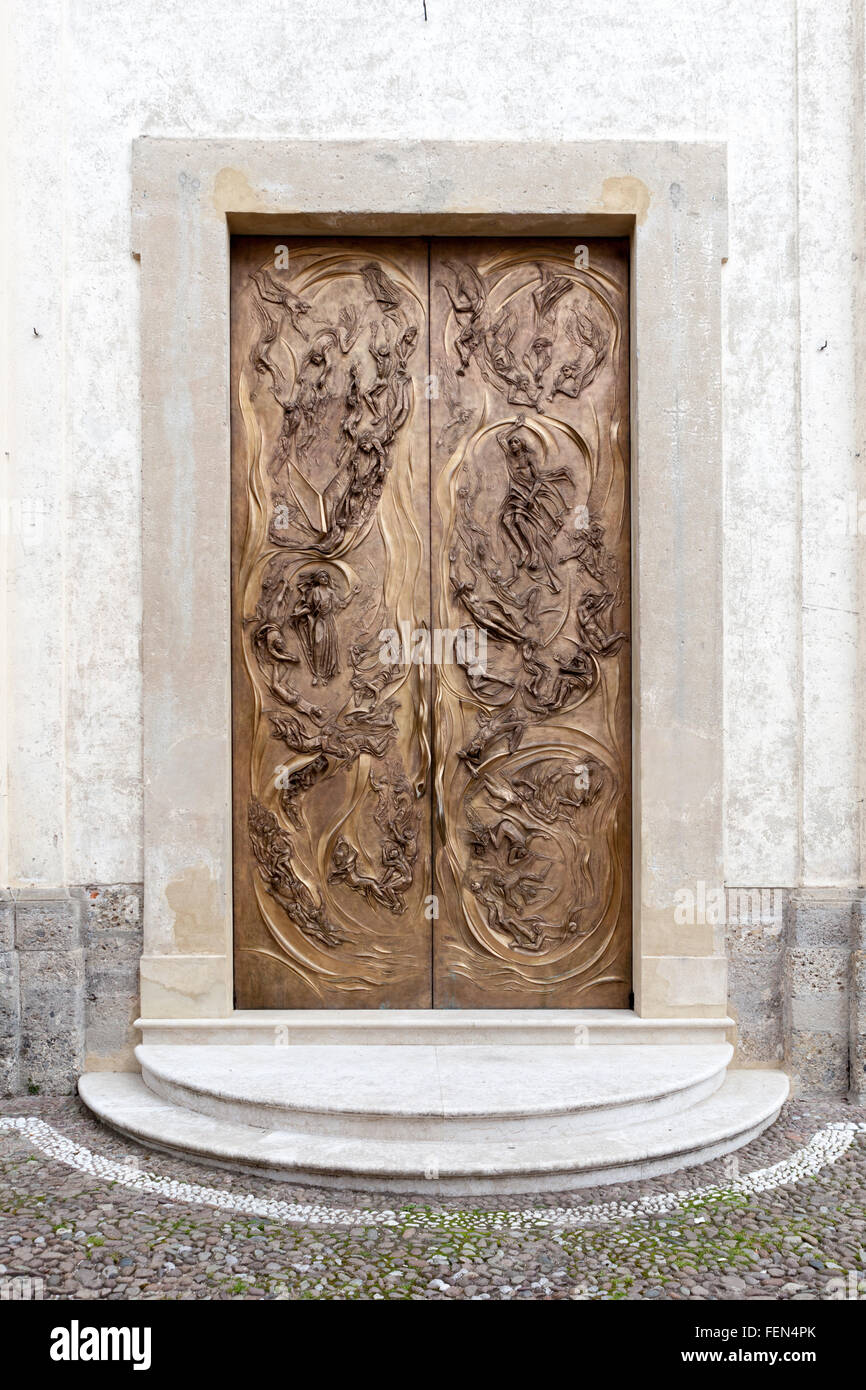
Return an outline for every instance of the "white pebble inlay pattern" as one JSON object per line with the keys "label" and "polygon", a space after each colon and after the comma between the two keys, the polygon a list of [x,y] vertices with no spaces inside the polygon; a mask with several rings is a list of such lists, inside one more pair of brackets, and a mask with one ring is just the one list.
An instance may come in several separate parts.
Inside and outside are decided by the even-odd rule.
{"label": "white pebble inlay pattern", "polygon": [[213,1206],[222,1210],[283,1223],[319,1226],[409,1226],[442,1229],[471,1225],[475,1229],[523,1230],[542,1227],[565,1228],[617,1222],[679,1210],[686,1214],[722,1198],[737,1194],[760,1193],[813,1176],[846,1153],[857,1134],[866,1132],[866,1123],[834,1122],[817,1131],[807,1145],[777,1163],[723,1183],[665,1193],[653,1193],[631,1202],[609,1202],[567,1207],[544,1207],[521,1210],[459,1211],[406,1207],[399,1209],[346,1208],[286,1202],[162,1177],[137,1168],[133,1154],[124,1162],[108,1158],[70,1140],[52,1126],[36,1117],[0,1117],[0,1131],[18,1131],[47,1157],[95,1178],[172,1201]]}

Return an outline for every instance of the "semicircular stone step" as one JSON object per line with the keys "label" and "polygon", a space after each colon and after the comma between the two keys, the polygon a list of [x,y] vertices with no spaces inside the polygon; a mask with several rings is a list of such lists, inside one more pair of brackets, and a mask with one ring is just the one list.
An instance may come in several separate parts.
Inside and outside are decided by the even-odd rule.
{"label": "semicircular stone step", "polygon": [[140,1046],[136,1052],[147,1087],[164,1100],[226,1122],[346,1139],[523,1141],[533,1137],[567,1137],[677,1115],[720,1088],[733,1050],[723,1043],[691,1046],[440,1046]]}
{"label": "semicircular stone step", "polygon": [[788,1078],[780,1071],[743,1070],[728,1073],[721,1087],[679,1115],[567,1137],[556,1135],[507,1142],[447,1139],[443,1141],[343,1138],[256,1127],[214,1118],[159,1098],[134,1074],[92,1073],[81,1077],[78,1090],[85,1104],[105,1123],[151,1148],[235,1171],[283,1181],[336,1189],[383,1191],[428,1197],[438,1195],[555,1192],[658,1176],[729,1153],[759,1135],[776,1117],[788,1094]]}

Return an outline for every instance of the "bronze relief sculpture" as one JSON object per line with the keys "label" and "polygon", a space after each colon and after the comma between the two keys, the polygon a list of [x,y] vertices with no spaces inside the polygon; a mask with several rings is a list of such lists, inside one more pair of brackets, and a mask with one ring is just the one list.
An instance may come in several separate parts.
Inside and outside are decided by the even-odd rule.
{"label": "bronze relief sculpture", "polygon": [[[244,237],[233,250],[233,627],[236,999],[240,1007],[625,1007],[630,989],[630,688],[627,245],[620,241],[591,242],[588,266],[577,267],[572,243],[518,240],[442,242],[288,238],[286,266],[275,267],[273,239]],[[435,655],[444,632],[449,658]]]}
{"label": "bronze relief sculpture", "polygon": [[431,277],[431,361],[448,389],[431,402],[433,623],[445,627],[469,621],[484,625],[489,636],[484,681],[445,666],[434,669],[435,879],[441,912],[434,929],[434,999],[439,1006],[627,1006],[630,988],[630,682],[627,254],[622,243],[591,243],[588,268],[578,270],[572,243],[503,241],[434,244]]}
{"label": "bronze relief sculpture", "polygon": [[235,242],[233,261],[233,495],[236,998],[255,1007],[364,1005],[383,1000],[409,1007],[429,1001],[430,919],[424,915],[430,887],[427,738],[419,736],[419,671],[378,661],[381,629],[417,629],[429,616],[427,407],[418,345],[427,323],[427,248],[423,242],[369,243],[314,239],[290,240],[289,268],[277,266],[273,240],[242,238]]}

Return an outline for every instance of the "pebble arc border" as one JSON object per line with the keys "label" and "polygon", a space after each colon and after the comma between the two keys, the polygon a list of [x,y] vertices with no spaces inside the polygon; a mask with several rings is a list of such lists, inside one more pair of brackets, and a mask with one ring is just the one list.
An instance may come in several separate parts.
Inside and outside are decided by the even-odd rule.
{"label": "pebble arc border", "polygon": [[782,1161],[725,1183],[653,1194],[628,1202],[608,1202],[578,1206],[466,1212],[409,1206],[397,1210],[332,1207],[320,1204],[291,1203],[162,1177],[142,1170],[133,1155],[121,1161],[108,1158],[70,1140],[48,1123],[35,1117],[1,1117],[0,1132],[17,1131],[48,1158],[96,1178],[173,1201],[211,1206],[230,1212],[264,1218],[278,1223],[336,1227],[378,1226],[444,1229],[471,1224],[474,1229],[519,1230],[549,1227],[569,1228],[618,1222],[680,1210],[688,1212],[725,1197],[763,1192],[808,1178],[845,1155],[858,1133],[866,1133],[866,1123],[836,1122],[819,1129],[807,1144]]}

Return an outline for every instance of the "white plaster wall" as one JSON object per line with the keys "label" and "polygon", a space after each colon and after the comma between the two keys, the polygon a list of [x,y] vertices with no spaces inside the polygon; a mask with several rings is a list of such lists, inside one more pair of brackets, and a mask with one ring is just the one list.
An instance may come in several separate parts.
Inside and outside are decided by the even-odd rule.
{"label": "white plaster wall", "polygon": [[130,149],[135,135],[481,139],[620,138],[727,141],[729,154],[730,252],[725,274],[726,672],[727,878],[734,884],[852,883],[859,880],[856,686],[857,556],[855,538],[831,533],[826,502],[857,489],[852,343],[856,241],[851,182],[862,150],[854,83],[862,39],[862,4],[831,0],[604,0],[590,8],[565,0],[427,0],[427,21],[422,0],[141,0],[9,0],[13,126],[9,156],[14,185],[9,244],[10,426],[7,498],[42,502],[42,535],[8,535],[5,879],[14,885],[133,881],[141,878],[137,266],[129,251]]}

